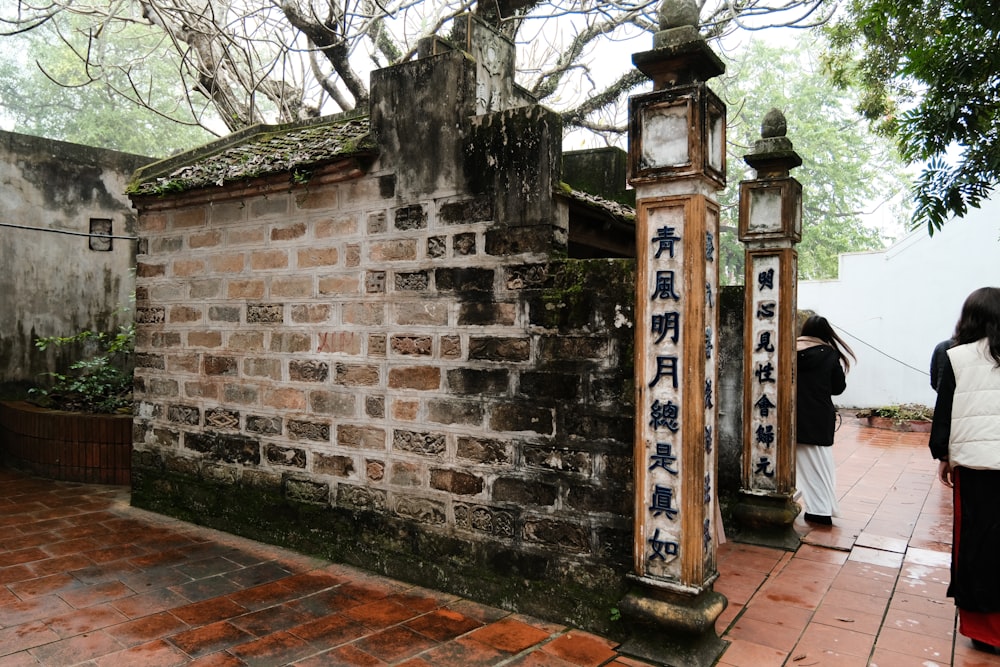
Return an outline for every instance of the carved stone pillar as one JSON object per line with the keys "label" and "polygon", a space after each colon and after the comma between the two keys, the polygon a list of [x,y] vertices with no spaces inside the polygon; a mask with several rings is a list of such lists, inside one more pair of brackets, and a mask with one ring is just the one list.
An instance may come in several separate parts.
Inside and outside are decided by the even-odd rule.
{"label": "carved stone pillar", "polygon": [[653,80],[654,91],[630,98],[629,181],[636,190],[637,273],[635,366],[636,378],[635,493],[634,565],[631,590],[620,605],[625,620],[634,624],[632,635],[623,650],[668,665],[712,665],[725,647],[713,627],[727,600],[711,588],[718,575],[716,567],[717,393],[718,368],[716,351],[718,270],[717,249],[719,210],[714,193],[725,185],[725,107],[704,82],[724,72],[724,66],[699,35],[696,27],[698,12],[693,1],[666,2],[661,9],[661,31],[654,36],[654,50],[633,55],[633,63]]}
{"label": "carved stone pillar", "polygon": [[794,550],[801,541],[791,525],[800,510],[793,500],[795,489],[795,386],[797,283],[797,252],[794,245],[801,240],[802,208],[801,186],[788,172],[802,162],[785,135],[787,125],[781,112],[773,108],[762,122],[762,138],[744,159],[756,172],[756,178],[740,183],[739,238],[745,245],[744,399],[743,411],[744,432],[742,486],[735,515],[742,525],[741,540]]}

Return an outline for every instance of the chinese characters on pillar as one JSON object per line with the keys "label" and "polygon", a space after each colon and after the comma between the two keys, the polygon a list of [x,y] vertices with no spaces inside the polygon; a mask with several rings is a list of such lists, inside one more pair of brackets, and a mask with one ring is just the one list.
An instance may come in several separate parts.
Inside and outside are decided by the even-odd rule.
{"label": "chinese characters on pillar", "polygon": [[[718,276],[716,265],[718,215],[716,207],[693,206],[690,199],[649,208],[644,291],[639,296],[644,302],[645,351],[638,372],[644,373],[640,395],[643,448],[637,453],[644,469],[640,510],[643,541],[640,558],[644,575],[683,582],[692,561],[701,563],[697,571],[714,571],[714,490],[716,485],[717,339],[717,304]],[[703,219],[687,219],[696,210]]]}
{"label": "chinese characters on pillar", "polygon": [[715,485],[717,472],[715,444],[718,403],[718,363],[716,353],[718,312],[717,299],[719,277],[715,240],[719,227],[718,210],[713,207],[706,210],[706,220],[704,258],[704,273],[706,297],[704,322],[705,370],[703,446],[702,450],[704,478],[702,537],[702,560],[705,573],[715,571],[716,545],[712,543],[716,532],[713,489]]}
{"label": "chinese characters on pillar", "polygon": [[650,211],[649,285],[647,305],[650,355],[646,399],[646,432],[651,443],[647,447],[646,501],[647,542],[645,550],[646,572],[660,576],[678,576],[682,537],[680,464],[682,411],[681,372],[682,357],[681,353],[684,305],[689,293],[683,279],[683,265],[687,242],[684,237],[683,207],[663,207]]}
{"label": "chinese characters on pillar", "polygon": [[747,375],[749,382],[745,390],[750,394],[750,442],[751,466],[750,483],[753,490],[772,491],[776,489],[775,468],[777,458],[776,433],[778,422],[778,350],[779,332],[778,311],[780,262],[778,255],[764,255],[754,254],[747,259],[752,263],[747,275],[754,280],[746,288],[752,290],[751,317],[750,371]]}

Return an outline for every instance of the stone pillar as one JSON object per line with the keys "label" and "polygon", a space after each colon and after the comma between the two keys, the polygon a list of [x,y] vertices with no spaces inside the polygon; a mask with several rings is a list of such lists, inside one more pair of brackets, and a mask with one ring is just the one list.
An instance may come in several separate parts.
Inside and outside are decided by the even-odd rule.
{"label": "stone pillar", "polygon": [[630,98],[629,180],[636,192],[637,279],[635,360],[636,390],[634,566],[630,590],[620,605],[624,620],[632,624],[630,638],[623,646],[624,651],[663,664],[699,667],[713,664],[726,646],[713,627],[727,600],[711,588],[717,576],[716,560],[717,378],[718,205],[714,193],[725,185],[725,106],[704,82],[724,72],[724,65],[701,38],[696,27],[698,11],[693,0],[675,0],[663,4],[653,50],[633,55],[633,63],[653,80],[654,91]]}
{"label": "stone pillar", "polygon": [[800,510],[793,500],[795,490],[795,352],[797,293],[797,252],[794,245],[801,240],[802,205],[801,186],[788,172],[803,162],[786,137],[786,120],[780,111],[772,108],[762,122],[762,137],[744,159],[756,172],[756,178],[740,183],[739,238],[746,245],[745,266],[743,449],[742,487],[735,515],[742,526],[740,540],[794,550],[801,541],[791,525]]}

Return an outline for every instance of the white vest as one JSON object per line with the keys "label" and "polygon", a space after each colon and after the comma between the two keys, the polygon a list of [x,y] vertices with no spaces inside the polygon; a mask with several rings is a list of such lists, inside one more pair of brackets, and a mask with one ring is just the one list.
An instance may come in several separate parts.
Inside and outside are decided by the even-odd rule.
{"label": "white vest", "polygon": [[956,379],[949,447],[949,459],[952,466],[963,466],[968,468],[1000,470],[1000,369],[989,355],[986,338],[976,342],[953,347],[948,352]]}

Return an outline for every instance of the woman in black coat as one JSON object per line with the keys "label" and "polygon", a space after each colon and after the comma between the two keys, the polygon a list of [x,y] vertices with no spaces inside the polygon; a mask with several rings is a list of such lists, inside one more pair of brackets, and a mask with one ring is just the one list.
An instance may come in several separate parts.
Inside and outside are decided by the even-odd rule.
{"label": "woman in black coat", "polygon": [[833,330],[826,318],[814,315],[807,319],[797,340],[796,413],[796,482],[805,506],[805,520],[814,523],[830,525],[838,509],[835,486],[835,466],[831,449],[836,428],[836,410],[831,397],[840,394],[846,389],[846,373],[851,365],[848,356],[855,358],[851,349]]}

